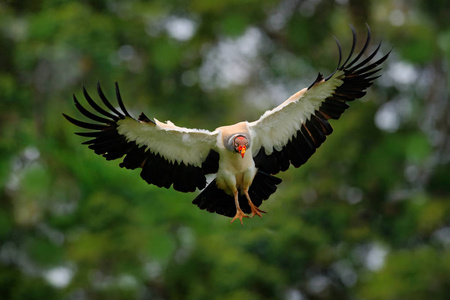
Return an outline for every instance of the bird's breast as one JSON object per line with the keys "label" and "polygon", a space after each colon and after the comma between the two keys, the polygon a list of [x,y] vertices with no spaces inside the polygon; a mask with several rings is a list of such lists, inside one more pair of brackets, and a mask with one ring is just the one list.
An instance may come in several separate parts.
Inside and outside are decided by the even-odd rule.
{"label": "bird's breast", "polygon": [[248,189],[250,186],[256,173],[256,168],[251,153],[250,149],[242,159],[241,154],[233,152],[227,150],[221,151],[220,156],[219,165],[219,169],[217,175],[217,183],[219,187],[229,193],[231,193],[237,189]]}
{"label": "bird's breast", "polygon": [[251,149],[249,148],[243,158],[239,153],[226,150],[220,154],[219,164],[219,168],[224,168],[231,172],[236,173],[244,172],[250,168],[254,168],[255,166],[253,158],[251,154]]}

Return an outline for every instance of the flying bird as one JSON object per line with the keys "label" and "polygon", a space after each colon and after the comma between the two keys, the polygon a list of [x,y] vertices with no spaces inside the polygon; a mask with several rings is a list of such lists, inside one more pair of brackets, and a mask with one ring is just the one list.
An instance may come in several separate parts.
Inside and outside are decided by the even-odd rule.
{"label": "flying bird", "polygon": [[[375,79],[380,76],[375,74],[382,69],[378,67],[387,59],[389,53],[373,61],[380,48],[382,42],[368,55],[364,56],[370,44],[371,34],[368,26],[367,38],[360,52],[353,58],[357,37],[352,27],[353,43],[347,59],[342,63],[341,46],[336,38],[339,54],[339,62],[334,72],[325,78],[320,73],[310,86],[299,91],[275,108],[267,111],[257,120],[253,122],[244,121],[231,125],[219,127],[213,131],[180,127],[169,121],[163,122],[142,113],[135,120],[126,110],[116,82],[115,89],[118,106],[114,106],[108,101],[99,84],[96,90],[107,111],[94,101],[83,86],[84,97],[96,114],[82,106],[74,94],[73,100],[77,109],[85,116],[96,123],[77,120],[63,113],[68,121],[89,131],[75,132],[78,136],[90,138],[84,143],[97,154],[109,160],[113,160],[124,157],[119,167],[130,169],[141,169],[140,176],[149,184],[167,188],[171,186],[176,190],[182,192],[194,192],[198,189],[202,190],[193,201],[199,208],[233,218],[231,223],[237,219],[242,223],[244,217],[261,216],[265,212],[258,207],[275,192],[282,180],[272,175],[286,170],[292,165],[297,168],[305,163],[333,130],[328,119],[339,119],[342,113],[350,106],[346,103],[364,96]],[[215,178],[207,185],[206,174],[216,174]]]}

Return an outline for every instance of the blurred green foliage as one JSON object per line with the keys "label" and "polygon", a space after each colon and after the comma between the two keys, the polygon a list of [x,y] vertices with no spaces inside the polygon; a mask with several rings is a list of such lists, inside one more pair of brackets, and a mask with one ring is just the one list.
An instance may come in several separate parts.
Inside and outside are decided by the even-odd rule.
{"label": "blurred green foliage", "polygon": [[[449,116],[450,6],[449,1],[264,0],[194,1],[42,0],[2,0],[0,6],[0,294],[3,299],[273,299],[304,300],[347,299],[447,299],[450,292],[450,129]],[[355,102],[340,120],[333,122],[334,132],[306,165],[279,175],[285,180],[276,193],[262,207],[270,213],[241,225],[231,224],[227,218],[202,211],[190,203],[195,196],[149,186],[139,178],[139,172],[120,169],[117,162],[107,162],[79,144],[83,141],[72,133],[76,129],[62,118],[61,112],[78,115],[70,99],[73,92],[81,97],[82,84],[93,93],[97,81],[101,82],[108,97],[113,97],[113,82],[119,82],[125,102],[135,116],[142,111],[161,120],[169,119],[182,126],[212,129],[220,125],[254,119],[315,79],[317,72],[332,73],[337,61],[337,51],[332,35],[338,36],[345,54],[351,43],[350,23],[354,25],[359,36],[365,36],[365,22],[371,26],[374,42],[383,39],[382,53],[394,49],[379,78],[362,101]]]}

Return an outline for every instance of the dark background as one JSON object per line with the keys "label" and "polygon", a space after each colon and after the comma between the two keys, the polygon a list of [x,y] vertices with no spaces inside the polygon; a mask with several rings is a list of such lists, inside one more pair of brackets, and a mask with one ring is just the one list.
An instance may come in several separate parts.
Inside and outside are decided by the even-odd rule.
{"label": "dark background", "polygon": [[[450,55],[450,1],[441,0],[356,1],[350,0],[114,1],[0,0],[0,294],[2,299],[274,299],[301,300],[350,299],[447,299],[450,292],[450,106],[447,86]],[[335,131],[305,166],[283,173],[280,190],[261,206],[269,214],[229,225],[231,219],[201,211],[190,203],[196,194],[183,194],[145,184],[138,172],[119,169],[118,161],[108,162],[80,144],[84,139],[74,135],[75,127],[64,120],[60,113],[81,117],[72,104],[72,92],[82,101],[82,84],[94,95],[98,80],[109,98],[114,99],[114,82],[119,81],[125,103],[135,117],[142,111],[162,121],[169,119],[179,126],[211,129],[243,120],[251,121],[313,81],[319,71],[327,75],[336,67],[338,54],[333,35],[340,40],[345,55],[351,47],[351,23],[359,35],[359,50],[366,35],[365,22],[371,26],[374,46],[382,38],[381,54],[394,49],[375,84],[361,101],[356,101],[340,120],[331,122]]]}

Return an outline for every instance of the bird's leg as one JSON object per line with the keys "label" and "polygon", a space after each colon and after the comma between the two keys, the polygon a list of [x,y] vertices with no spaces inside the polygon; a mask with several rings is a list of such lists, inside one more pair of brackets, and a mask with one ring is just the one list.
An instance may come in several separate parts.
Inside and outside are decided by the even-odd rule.
{"label": "bird's leg", "polygon": [[244,213],[240,207],[239,204],[239,197],[237,189],[234,193],[234,197],[236,209],[236,214],[232,220],[231,220],[230,224],[234,222],[237,219],[239,219],[241,223],[242,226],[243,224],[242,217],[248,218],[248,216],[244,214]]}
{"label": "bird's leg", "polygon": [[248,203],[251,209],[251,217],[255,216],[253,215],[259,215],[257,216],[262,217],[261,213],[266,213],[266,212],[260,209],[253,204],[250,197],[248,193],[248,189],[244,189],[244,193],[248,201]]}

